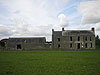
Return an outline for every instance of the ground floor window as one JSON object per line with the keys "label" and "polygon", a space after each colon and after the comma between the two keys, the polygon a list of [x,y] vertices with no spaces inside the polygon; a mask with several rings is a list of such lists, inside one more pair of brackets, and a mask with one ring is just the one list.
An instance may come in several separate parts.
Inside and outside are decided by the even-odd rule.
{"label": "ground floor window", "polygon": [[72,48],[72,43],[70,43],[70,48]]}
{"label": "ground floor window", "polygon": [[90,47],[92,48],[92,43],[90,43]]}
{"label": "ground floor window", "polygon": [[77,43],[77,49],[80,49],[80,43]]}
{"label": "ground floor window", "polygon": [[87,43],[85,43],[85,48],[87,48]]}
{"label": "ground floor window", "polygon": [[60,48],[60,44],[58,44],[58,48]]}
{"label": "ground floor window", "polygon": [[60,38],[58,38],[58,41],[60,41]]}

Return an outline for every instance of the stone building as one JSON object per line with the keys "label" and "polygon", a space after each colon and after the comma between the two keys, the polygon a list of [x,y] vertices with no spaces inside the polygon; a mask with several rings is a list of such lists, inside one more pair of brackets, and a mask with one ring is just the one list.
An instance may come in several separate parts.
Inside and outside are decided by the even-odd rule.
{"label": "stone building", "polygon": [[45,44],[46,42],[46,38],[44,37],[22,37],[20,38],[9,38],[9,39],[6,43],[6,48],[9,49],[17,49],[21,50],[34,49],[43,49],[47,46]]}
{"label": "stone building", "polygon": [[94,28],[91,28],[91,30],[64,30],[64,28],[62,28],[62,31],[54,31],[54,29],[52,29],[52,48],[57,49],[95,49],[95,32]]}
{"label": "stone building", "polygon": [[19,38],[12,37],[14,38],[9,38],[7,42],[5,42],[5,45],[6,49],[12,49],[16,50],[14,49],[22,50],[37,49],[49,49],[47,50],[54,49],[95,49],[95,29],[93,28],[90,29],[92,30],[64,30],[64,28],[62,28],[62,31],[54,31],[54,29],[52,29],[52,40],[53,41],[47,42],[45,37],[23,37],[21,38],[17,37]]}

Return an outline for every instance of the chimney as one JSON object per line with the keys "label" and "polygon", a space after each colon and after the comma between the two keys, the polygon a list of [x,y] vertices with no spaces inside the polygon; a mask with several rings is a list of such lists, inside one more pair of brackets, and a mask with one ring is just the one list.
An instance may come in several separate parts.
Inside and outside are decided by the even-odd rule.
{"label": "chimney", "polygon": [[95,27],[91,28],[91,31],[95,32],[95,28],[93,28]]}
{"label": "chimney", "polygon": [[62,28],[62,31],[64,31],[64,28]]}
{"label": "chimney", "polygon": [[54,29],[52,29],[52,35],[54,33]]}

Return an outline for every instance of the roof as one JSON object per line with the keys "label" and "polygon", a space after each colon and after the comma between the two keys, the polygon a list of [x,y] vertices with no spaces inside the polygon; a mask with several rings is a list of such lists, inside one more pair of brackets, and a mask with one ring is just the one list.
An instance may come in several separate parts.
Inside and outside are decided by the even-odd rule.
{"label": "roof", "polygon": [[62,36],[62,31],[54,31],[53,35],[56,36]]}
{"label": "roof", "polygon": [[93,31],[89,30],[66,30],[62,32],[62,36],[73,35],[95,35],[95,33]]}
{"label": "roof", "polygon": [[33,42],[34,43],[45,42],[46,38],[44,37],[11,37],[13,38],[8,38],[10,39],[6,42],[26,42],[24,43],[29,42],[27,43]]}
{"label": "roof", "polygon": [[45,39],[45,37],[11,37],[8,39]]}
{"label": "roof", "polygon": [[0,40],[0,42],[7,42],[9,40],[7,39],[4,39]]}

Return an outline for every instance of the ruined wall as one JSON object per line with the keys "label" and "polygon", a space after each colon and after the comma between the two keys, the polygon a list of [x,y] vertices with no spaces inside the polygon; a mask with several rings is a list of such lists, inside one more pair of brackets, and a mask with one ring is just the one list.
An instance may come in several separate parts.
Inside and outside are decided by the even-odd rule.
{"label": "ruined wall", "polygon": [[45,48],[45,44],[46,40],[45,38],[41,39],[42,38],[38,39],[33,39],[35,38],[29,39],[25,39],[19,38],[15,39],[11,38],[7,41],[6,46],[6,48],[9,49],[24,49],[22,50],[29,49],[41,49]]}
{"label": "ruined wall", "polygon": [[[68,36],[64,36],[62,40],[62,47],[61,45],[62,48],[71,49],[78,49],[78,43],[80,44],[80,48],[79,49],[95,49],[95,36]],[[72,41],[70,41],[70,37],[72,37]],[[80,40],[78,41],[78,37],[80,37]],[[84,39],[87,37],[87,41]],[[91,37],[91,41],[90,42],[90,37]],[[86,48],[86,44],[87,42],[87,47]],[[71,46],[72,43],[72,48]],[[91,46],[92,43],[92,48]]]}
{"label": "ruined wall", "polygon": [[[72,30],[65,31],[64,29],[61,31],[56,31],[52,30],[52,48],[59,49],[95,49],[95,33],[90,30],[87,30],[81,31],[82,30],[78,31],[80,30],[76,31],[78,30],[74,31],[73,30],[71,31]],[[70,37],[72,37],[72,41],[71,38]]]}

